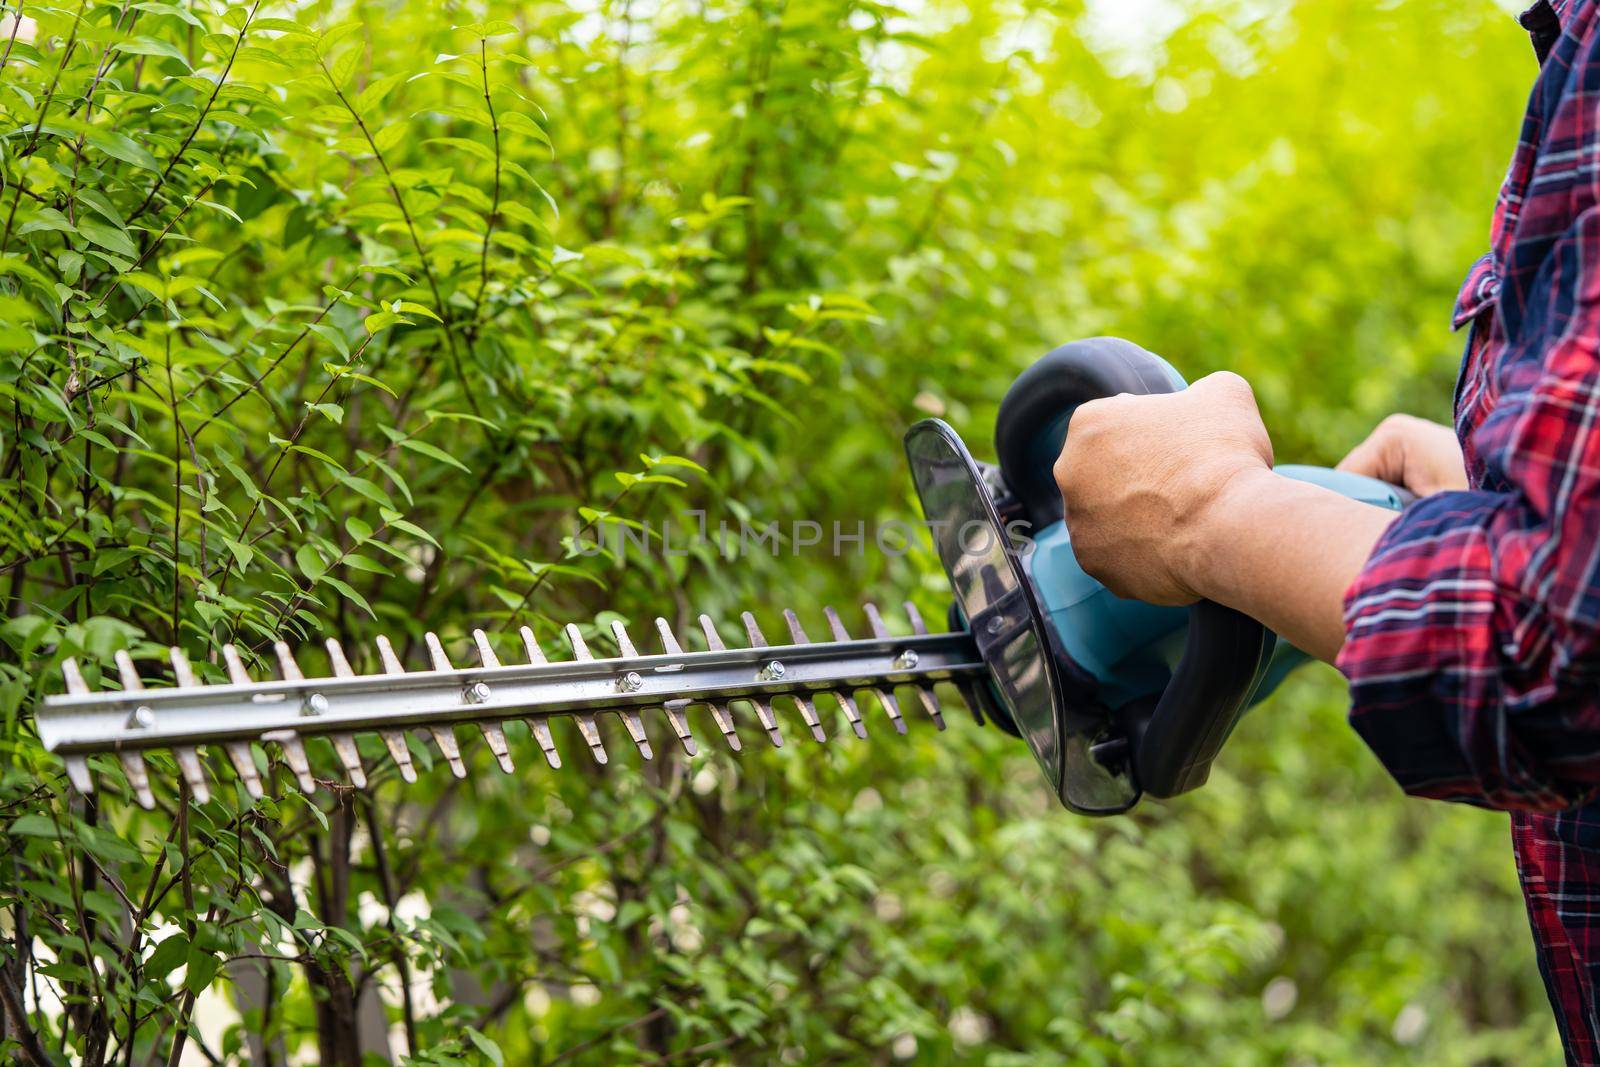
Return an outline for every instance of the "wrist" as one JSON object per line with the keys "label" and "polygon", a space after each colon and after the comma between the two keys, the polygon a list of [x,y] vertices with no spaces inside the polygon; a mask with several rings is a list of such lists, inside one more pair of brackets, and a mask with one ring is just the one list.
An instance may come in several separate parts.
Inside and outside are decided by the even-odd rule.
{"label": "wrist", "polygon": [[1252,522],[1251,516],[1260,516],[1263,503],[1279,491],[1287,480],[1267,467],[1251,465],[1239,468],[1223,477],[1196,515],[1178,555],[1179,580],[1198,597],[1225,603],[1230,603],[1236,585],[1232,549],[1238,545],[1243,525]]}

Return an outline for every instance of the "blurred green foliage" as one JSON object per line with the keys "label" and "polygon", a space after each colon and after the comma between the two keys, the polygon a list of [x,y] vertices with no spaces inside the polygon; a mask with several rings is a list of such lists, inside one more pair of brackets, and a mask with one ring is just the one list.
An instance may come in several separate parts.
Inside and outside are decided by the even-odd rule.
{"label": "blurred green foliage", "polygon": [[262,674],[270,640],[340,636],[369,670],[373,635],[386,631],[416,664],[427,627],[465,658],[468,628],[531,625],[553,650],[558,624],[675,619],[796,608],[819,633],[821,604],[912,595],[936,619],[947,595],[932,556],[808,550],[614,560],[579,551],[605,529],[703,509],[712,521],[915,519],[898,436],[916,417],[940,412],[981,447],[1003,388],[1037,353],[1067,338],[1117,332],[1164,354],[1191,376],[1228,366],[1254,381],[1282,460],[1333,461],[1390,409],[1446,417],[1458,343],[1445,324],[1458,279],[1486,242],[1490,206],[1535,64],[1523,33],[1488,1],[1099,3],[936,2],[905,11],[867,0],[429,4],[394,1],[225,6],[204,0],[39,4],[0,47],[0,587],[7,598],[0,680],[4,1042],[22,1062],[476,1063],[1535,1064],[1559,1061],[1516,890],[1502,816],[1403,800],[1345,725],[1338,677],[1310,669],[1245,724],[1204,791],[1118,819],[1086,822],[1054,807],[1020,745],[970,724],[807,747],[683,758],[657,733],[657,760],[641,767],[616,730],[610,768],[590,766],[575,731],[557,733],[569,767],[549,773],[523,728],[509,777],[475,743],[464,782],[435,767],[406,788],[373,743],[373,787],[301,797],[272,752],[277,797],[251,804],[217,757],[218,797],[193,806],[157,758],[158,811],[135,810],[115,761],[99,761],[97,799],[73,798],[30,718],[72,654],[97,682],[126,647],[159,685],[166,644],[180,644],[214,681],[220,644],[237,641]]}

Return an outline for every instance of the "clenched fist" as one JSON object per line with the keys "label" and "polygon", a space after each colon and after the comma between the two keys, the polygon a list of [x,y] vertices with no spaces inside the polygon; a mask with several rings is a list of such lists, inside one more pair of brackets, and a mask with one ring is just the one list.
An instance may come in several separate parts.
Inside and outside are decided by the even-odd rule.
{"label": "clenched fist", "polygon": [[1151,395],[1120,395],[1083,404],[1072,416],[1066,441],[1054,468],[1075,555],[1085,570],[1117,595],[1157,604],[1178,605],[1200,600],[1210,541],[1231,490],[1262,474],[1271,477],[1272,445],[1247,381],[1225,371],[1202,378],[1181,392]]}

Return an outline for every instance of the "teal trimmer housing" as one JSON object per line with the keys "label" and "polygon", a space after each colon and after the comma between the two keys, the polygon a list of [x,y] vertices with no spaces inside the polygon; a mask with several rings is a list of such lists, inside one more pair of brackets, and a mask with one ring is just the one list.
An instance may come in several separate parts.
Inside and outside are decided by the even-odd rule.
{"label": "teal trimmer housing", "polygon": [[[1079,404],[1118,393],[1159,393],[1184,389],[1187,383],[1167,361],[1121,338],[1093,338],[1061,346],[1020,374],[1001,403],[996,422],[997,466],[978,464],[949,425],[933,418],[917,424],[905,436],[911,469],[938,550],[957,596],[951,618],[971,631],[992,674],[983,708],[998,725],[1024,738],[1063,803],[1072,810],[1095,815],[1126,811],[1145,793],[1168,798],[1199,786],[1243,710],[1264,698],[1305,656],[1254,620],[1213,602],[1167,608],[1117,597],[1082,569],[1074,555],[1053,470]],[[1282,465],[1277,472],[1373,505],[1398,511],[1411,499],[1404,491],[1378,480],[1321,467]]]}

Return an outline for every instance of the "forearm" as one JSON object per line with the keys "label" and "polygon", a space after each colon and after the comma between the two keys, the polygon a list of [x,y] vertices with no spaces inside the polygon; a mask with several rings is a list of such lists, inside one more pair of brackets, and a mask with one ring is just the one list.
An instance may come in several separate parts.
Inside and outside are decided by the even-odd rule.
{"label": "forearm", "polygon": [[1294,646],[1331,663],[1344,641],[1343,594],[1362,569],[1379,537],[1396,517],[1392,511],[1352,500],[1328,489],[1262,470],[1236,475],[1208,511],[1187,554],[1192,587],[1207,598],[1236,609],[1262,622]]}

